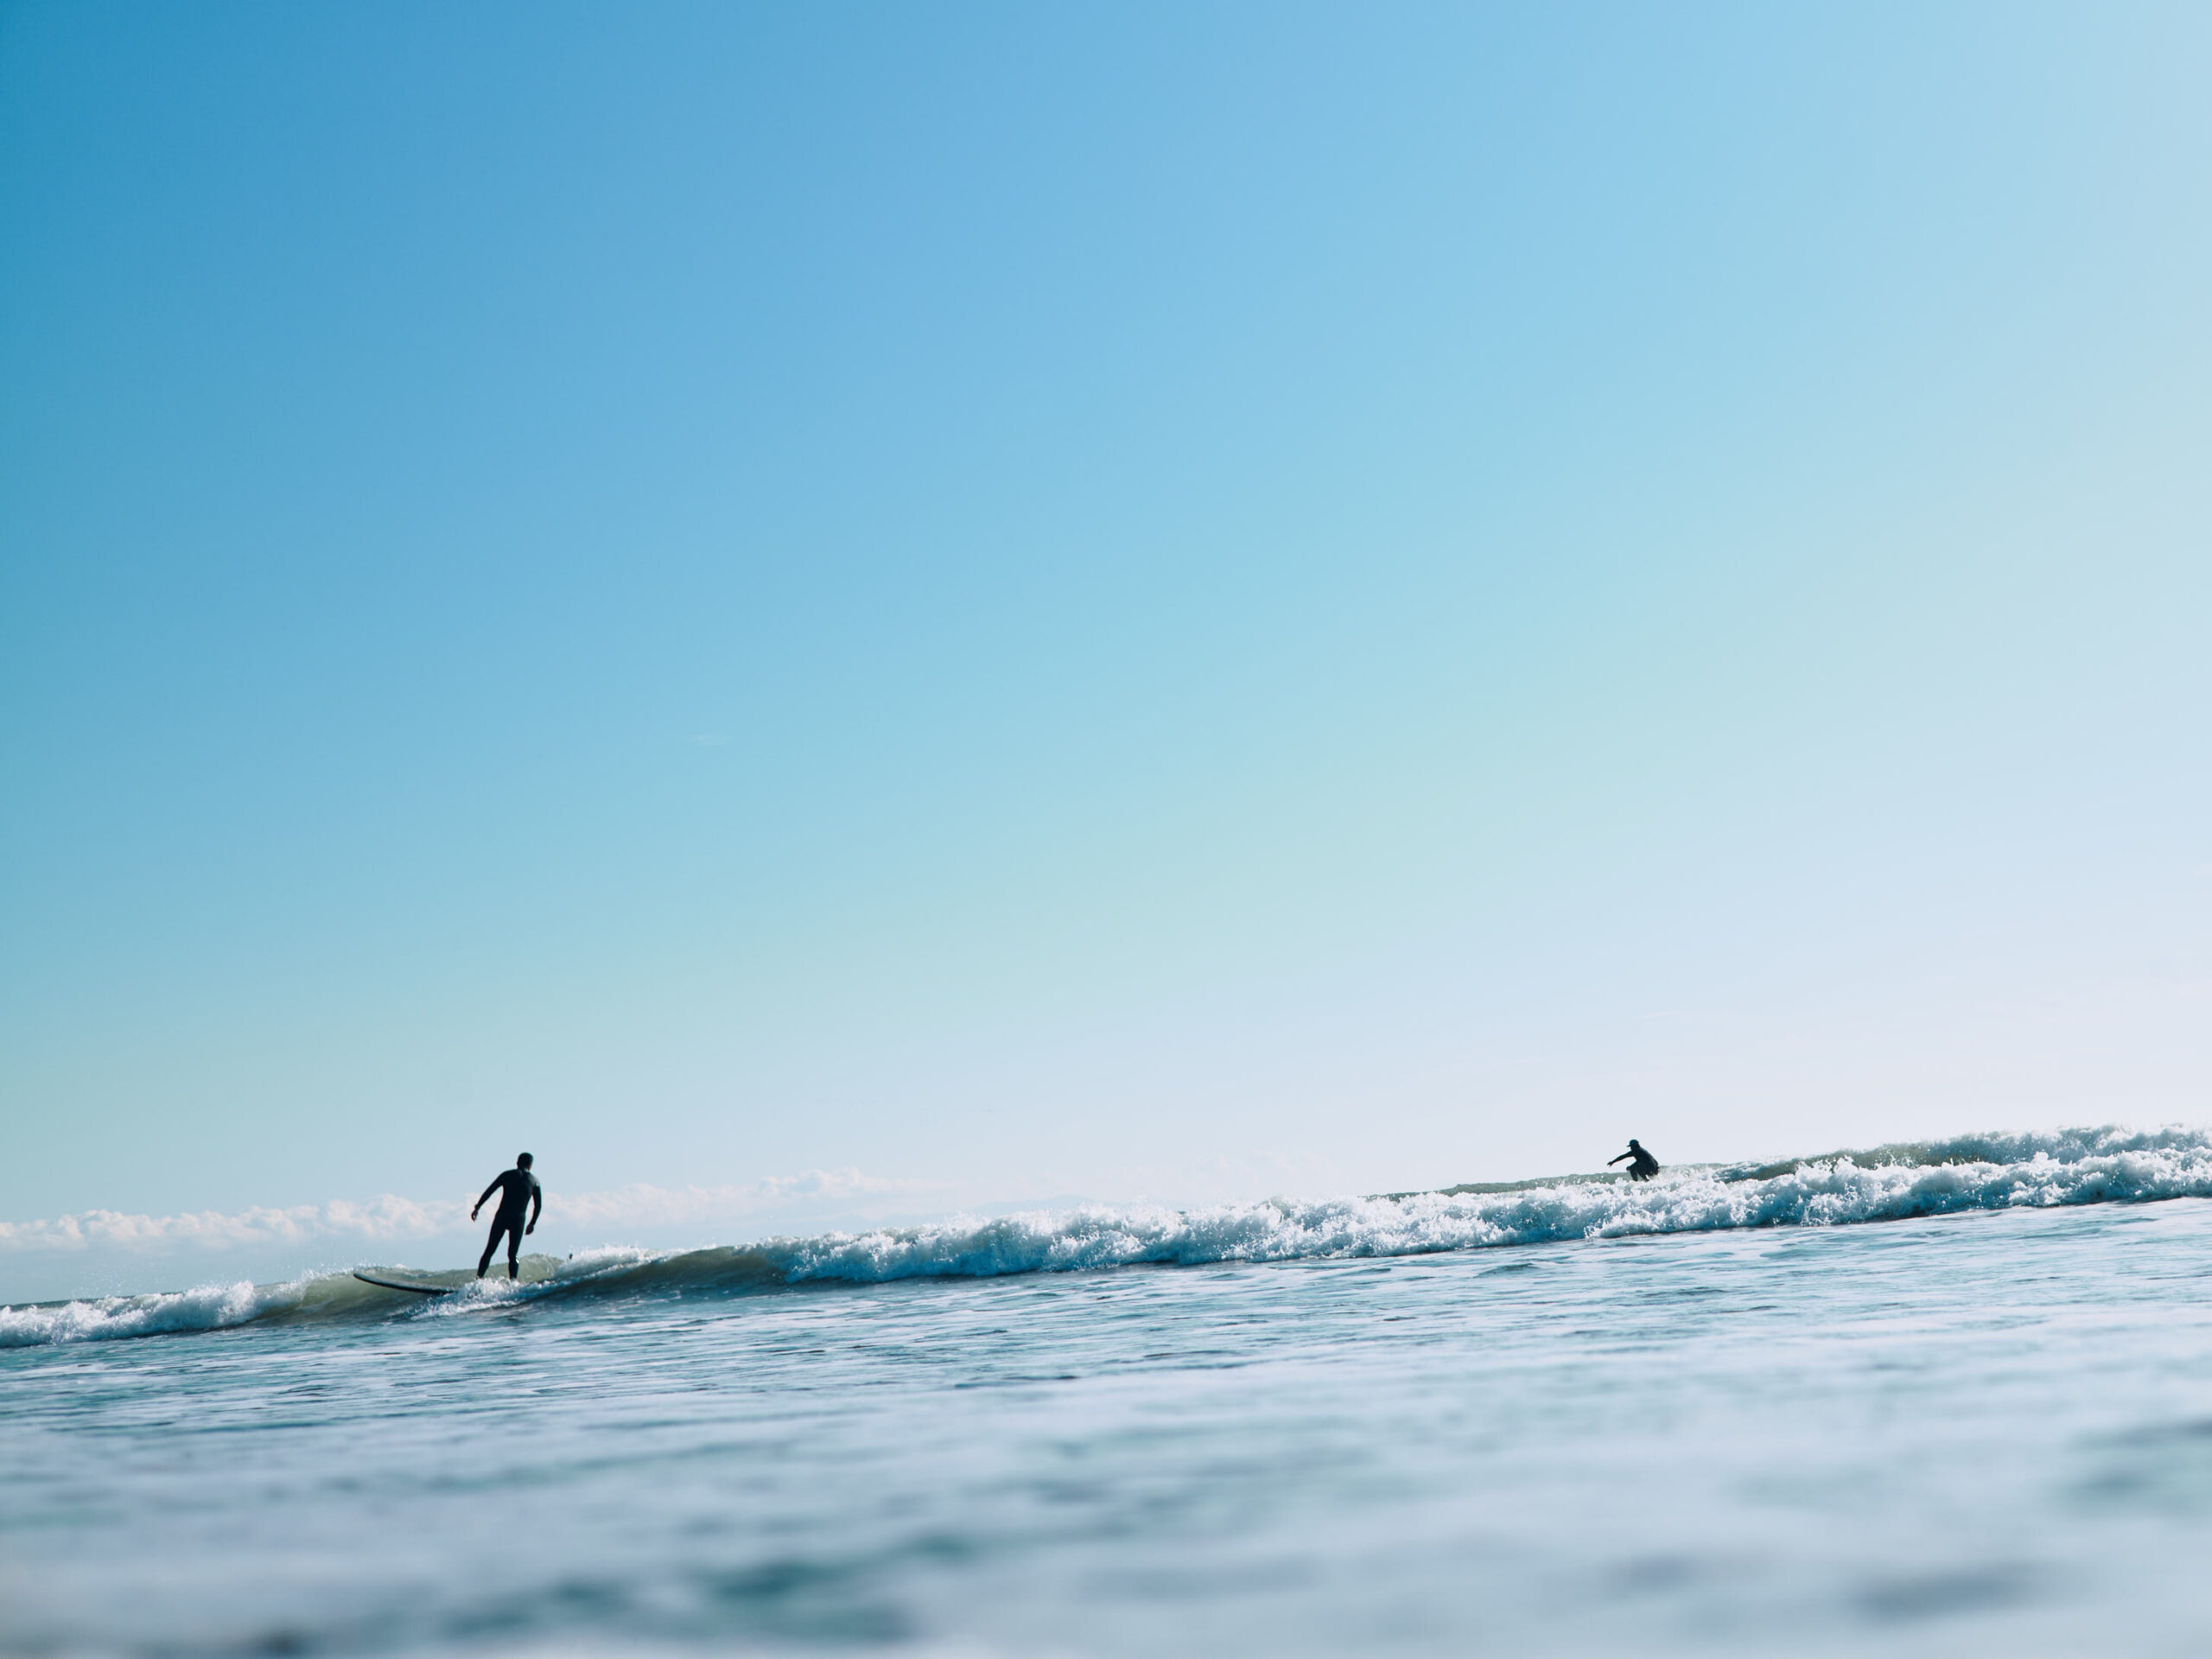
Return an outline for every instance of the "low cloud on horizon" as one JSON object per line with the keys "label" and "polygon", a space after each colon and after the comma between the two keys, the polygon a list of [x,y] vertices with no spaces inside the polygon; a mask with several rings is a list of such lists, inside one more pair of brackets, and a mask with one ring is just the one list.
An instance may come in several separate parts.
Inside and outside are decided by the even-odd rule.
{"label": "low cloud on horizon", "polygon": [[[472,1227],[467,1199],[418,1201],[388,1194],[366,1200],[155,1216],[98,1210],[20,1223],[0,1222],[0,1253],[65,1252],[118,1249],[151,1253],[184,1248],[218,1249],[333,1242],[385,1243],[429,1238]],[[749,1185],[665,1188],[643,1184],[561,1196],[551,1213],[567,1226],[654,1229],[723,1220],[734,1222],[867,1200],[921,1197],[936,1189],[931,1183],[868,1176],[855,1167],[770,1177]]]}

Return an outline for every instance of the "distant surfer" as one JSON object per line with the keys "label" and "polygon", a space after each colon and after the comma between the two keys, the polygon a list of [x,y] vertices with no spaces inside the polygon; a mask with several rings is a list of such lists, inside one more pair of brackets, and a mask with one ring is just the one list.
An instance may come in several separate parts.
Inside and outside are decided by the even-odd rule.
{"label": "distant surfer", "polygon": [[499,1175],[484,1191],[471,1211],[471,1220],[476,1220],[483,1205],[495,1192],[502,1194],[475,1276],[484,1278],[504,1234],[506,1239],[508,1274],[511,1281],[518,1278],[519,1249],[522,1236],[533,1231],[542,1209],[543,1198],[541,1185],[531,1173],[532,1156],[526,1152],[518,1155],[515,1167]]}
{"label": "distant surfer", "polygon": [[1661,1166],[1654,1156],[1634,1137],[1628,1141],[1628,1151],[1608,1161],[1608,1166],[1629,1160],[1628,1173],[1631,1179],[1637,1181],[1647,1180],[1659,1173]]}

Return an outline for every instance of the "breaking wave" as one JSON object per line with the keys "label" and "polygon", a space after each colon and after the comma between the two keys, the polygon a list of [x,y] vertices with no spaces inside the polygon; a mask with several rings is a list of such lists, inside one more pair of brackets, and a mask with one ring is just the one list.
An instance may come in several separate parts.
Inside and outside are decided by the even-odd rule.
{"label": "breaking wave", "polygon": [[346,1274],[323,1274],[273,1286],[238,1282],[180,1292],[0,1308],[0,1348],[349,1318],[440,1317],[550,1298],[733,1295],[827,1281],[874,1282],[936,1276],[976,1277],[1128,1266],[1400,1255],[1588,1238],[1782,1226],[1827,1226],[1980,1211],[2212,1197],[2212,1132],[2177,1128],[2147,1133],[2109,1128],[2039,1133],[1975,1135],[1755,1165],[1678,1166],[1644,1184],[1604,1173],[1319,1201],[1283,1199],[1190,1209],[1117,1205],[798,1238],[680,1252],[609,1248],[568,1258],[529,1257],[522,1281],[475,1281],[464,1270],[428,1275],[454,1293],[431,1300],[368,1285]]}

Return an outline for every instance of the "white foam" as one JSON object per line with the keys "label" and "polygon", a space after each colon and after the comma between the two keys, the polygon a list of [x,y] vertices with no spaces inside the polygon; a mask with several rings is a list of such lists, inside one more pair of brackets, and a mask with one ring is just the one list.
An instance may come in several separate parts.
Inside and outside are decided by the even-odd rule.
{"label": "white foam", "polygon": [[[452,1314],[490,1304],[583,1294],[726,1294],[823,1280],[872,1282],[931,1276],[991,1276],[1125,1266],[1395,1255],[1584,1238],[1784,1226],[1820,1227],[1976,1211],[2212,1197],[2212,1134],[2183,1128],[2145,1133],[2112,1128],[1973,1135],[1752,1166],[1681,1166],[1643,1184],[1599,1175],[1469,1192],[1236,1204],[1185,1210],[1146,1205],[1106,1206],[804,1237],[681,1253],[612,1247],[577,1254],[543,1281],[472,1284],[429,1311]],[[213,1285],[183,1292],[0,1309],[0,1347],[213,1330],[269,1318],[304,1319],[392,1310],[349,1276],[324,1274],[272,1286]]]}
{"label": "white foam", "polygon": [[2212,1137],[2199,1130],[2097,1130],[1974,1136],[1825,1156],[1759,1171],[1712,1166],[1670,1171],[1645,1184],[1602,1177],[1531,1184],[1508,1191],[1235,1205],[1185,1211],[1149,1207],[1109,1207],[775,1242],[756,1247],[794,1280],[879,1281],[927,1275],[982,1275],[1128,1265],[1400,1255],[1592,1237],[1791,1225],[1825,1226],[1980,1210],[2212,1196]]}
{"label": "white foam", "polygon": [[206,1285],[182,1291],[0,1307],[0,1348],[142,1337],[224,1329],[270,1319],[310,1320],[388,1306],[387,1293],[378,1291],[343,1272],[311,1274],[280,1283],[257,1285],[244,1281]]}
{"label": "white foam", "polygon": [[108,1298],[0,1309],[0,1348],[207,1330],[243,1324],[262,1316],[298,1289],[295,1285],[258,1287],[242,1281],[232,1284],[207,1286],[177,1293]]}

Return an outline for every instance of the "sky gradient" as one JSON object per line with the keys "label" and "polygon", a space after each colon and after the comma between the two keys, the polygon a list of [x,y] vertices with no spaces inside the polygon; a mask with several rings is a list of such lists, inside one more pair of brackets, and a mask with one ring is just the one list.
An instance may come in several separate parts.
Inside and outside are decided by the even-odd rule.
{"label": "sky gradient", "polygon": [[2194,7],[1321,7],[117,6],[3,3],[0,33],[0,1220],[466,1197],[526,1145],[550,1190],[735,1188],[840,1171],[934,1207],[1066,1196],[1195,1199],[1403,1187],[1592,1167],[1636,1133],[1670,1160],[1778,1155],[1986,1127],[2205,1119],[2212,1062],[2212,21]]}

